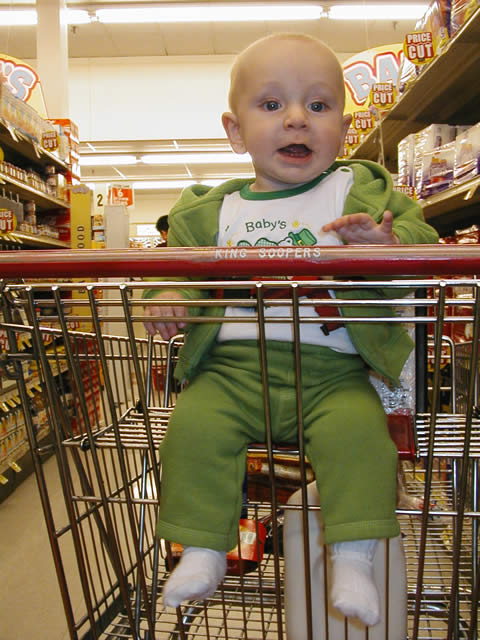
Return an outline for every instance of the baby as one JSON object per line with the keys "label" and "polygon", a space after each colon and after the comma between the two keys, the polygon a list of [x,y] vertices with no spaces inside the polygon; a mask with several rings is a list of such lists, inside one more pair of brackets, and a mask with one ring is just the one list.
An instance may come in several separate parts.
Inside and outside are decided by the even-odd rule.
{"label": "baby", "polygon": [[[333,52],[319,40],[302,34],[275,34],[254,43],[237,57],[231,73],[230,110],[221,119],[234,152],[251,154],[256,177],[250,180],[233,179],[214,189],[196,184],[185,191],[169,215],[168,246],[243,246],[309,244],[313,245],[435,243],[438,234],[424,222],[421,207],[393,189],[390,175],[376,163],[364,161],[336,161],[352,118],[343,114],[345,96],[342,69]],[[183,557],[164,587],[163,601],[170,606],[212,595],[226,574],[226,553],[236,545],[248,443],[266,440],[257,326],[253,323],[213,321],[224,313],[229,317],[251,317],[252,308],[186,307],[181,302],[205,296],[183,279],[177,290],[150,289],[145,297],[179,300],[178,305],[147,307],[147,329],[167,339],[185,329],[185,344],[180,353],[176,376],[190,383],[178,397],[160,453],[162,468],[162,490],[157,535],[184,544]],[[302,323],[301,332],[303,421],[306,452],[314,470],[322,502],[325,542],[330,545],[332,564],[331,602],[345,616],[357,617],[367,625],[375,625],[380,619],[379,599],[373,576],[372,558],[378,539],[400,535],[395,512],[397,451],[388,433],[383,407],[369,380],[369,367],[396,381],[413,344],[399,323],[353,323],[324,327],[319,323]],[[291,324],[266,322],[269,387],[273,436],[276,443],[297,440],[296,403]],[[381,291],[339,290],[336,295],[343,298],[382,298]],[[164,322],[162,316],[182,317],[190,313],[212,318],[210,323]],[[267,314],[285,314],[285,308],[272,307]],[[313,307],[302,307],[302,314],[313,316]]]}

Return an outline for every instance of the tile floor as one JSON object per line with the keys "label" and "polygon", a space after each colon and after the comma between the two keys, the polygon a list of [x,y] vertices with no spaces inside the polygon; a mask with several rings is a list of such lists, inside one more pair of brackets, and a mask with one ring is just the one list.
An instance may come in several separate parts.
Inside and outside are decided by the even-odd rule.
{"label": "tile floor", "polygon": [[[68,640],[69,636],[53,562],[35,477],[31,475],[0,506],[0,569],[2,576],[0,595],[0,640]],[[50,500],[55,510],[64,509],[63,500],[55,459],[51,458],[45,464],[45,472]],[[432,527],[432,548],[429,552],[430,560],[441,558],[445,561],[445,533],[448,529],[443,518],[438,518]],[[408,539],[407,550],[407,569],[414,570],[416,553],[414,548],[418,526],[416,518],[402,524]],[[419,638],[445,638],[445,622],[438,618],[422,620]],[[432,588],[441,577],[436,562],[431,574],[429,560],[424,581]],[[64,557],[67,575],[76,571],[76,564],[72,552]],[[73,609],[81,607],[82,597],[69,586]],[[159,631],[157,639],[171,637],[169,633]],[[414,529],[413,533],[407,531],[412,525]],[[444,541],[438,550],[439,540]],[[446,591],[443,583],[441,591]],[[449,575],[444,582],[449,582]]]}
{"label": "tile floor", "polygon": [[[58,585],[35,477],[31,474],[0,506],[0,568],[1,574],[0,607],[0,640],[67,640],[68,634]],[[50,497],[53,502],[63,503],[60,487],[51,482],[49,492]],[[52,458],[45,463],[45,470],[48,476],[53,479],[57,477],[55,460]]]}

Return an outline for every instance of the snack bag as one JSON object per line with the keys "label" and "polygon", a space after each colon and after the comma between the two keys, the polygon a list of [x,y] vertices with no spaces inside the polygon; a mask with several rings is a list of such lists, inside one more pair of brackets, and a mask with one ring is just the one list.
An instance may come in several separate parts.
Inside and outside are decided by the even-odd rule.
{"label": "snack bag", "polygon": [[454,183],[459,184],[463,182],[474,178],[480,175],[480,123],[477,124],[458,134],[456,138],[455,145]]}
{"label": "snack bag", "polygon": [[464,25],[480,6],[480,0],[451,0],[450,36],[453,37],[456,32]]}
{"label": "snack bag", "polygon": [[451,0],[432,0],[424,16],[416,23],[414,31],[406,35],[404,43],[404,57],[400,69],[397,89],[399,94],[404,93],[418,77],[422,71],[436,56],[440,55],[445,48],[449,40],[450,20],[450,10]]}

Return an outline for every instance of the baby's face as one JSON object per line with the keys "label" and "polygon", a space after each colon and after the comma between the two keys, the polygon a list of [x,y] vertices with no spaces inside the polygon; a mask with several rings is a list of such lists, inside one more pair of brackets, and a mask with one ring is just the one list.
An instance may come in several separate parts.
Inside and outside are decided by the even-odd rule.
{"label": "baby's face", "polygon": [[331,52],[318,43],[294,40],[280,40],[260,47],[246,58],[237,75],[232,99],[238,130],[237,142],[229,135],[234,150],[241,153],[248,151],[252,157],[257,179],[251,189],[265,192],[292,188],[306,183],[315,178],[330,166],[340,151],[351,118],[343,116],[344,96],[343,77],[337,61]]}

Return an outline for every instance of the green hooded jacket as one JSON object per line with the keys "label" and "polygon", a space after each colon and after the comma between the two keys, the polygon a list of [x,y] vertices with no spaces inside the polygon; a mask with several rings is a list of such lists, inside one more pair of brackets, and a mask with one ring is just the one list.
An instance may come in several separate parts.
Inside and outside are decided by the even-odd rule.
{"label": "green hooded jacket", "polygon": [[[424,221],[422,209],[419,205],[403,194],[394,190],[391,176],[382,166],[370,161],[345,161],[336,161],[331,169],[347,165],[353,169],[354,182],[346,199],[342,216],[365,211],[377,222],[381,222],[385,209],[393,212],[393,231],[402,244],[432,244],[438,242],[438,233]],[[197,184],[183,191],[181,197],[169,214],[168,247],[217,246],[219,212],[225,195],[239,190],[246,184],[252,183],[253,179],[232,179],[215,188]],[[357,351],[370,367],[396,383],[413,345],[404,327],[398,323],[367,323],[346,323],[349,335]],[[175,375],[180,380],[191,380],[195,375],[198,365],[208,354],[216,339],[221,324],[214,322],[204,323],[192,323],[187,326],[184,345],[181,349]],[[391,307],[372,307],[362,305],[353,307],[341,306],[342,317],[392,317],[394,313]],[[380,300],[392,295],[377,289],[352,289],[336,291],[336,298],[349,299]],[[216,318],[224,316],[225,307],[211,306],[207,307],[189,307],[189,315]],[[206,289],[193,289],[186,286],[178,289],[187,300],[198,300],[210,296]],[[154,298],[162,290],[157,287],[144,291],[144,298]],[[174,278],[186,284],[195,278]],[[405,295],[405,289],[399,295]]]}

